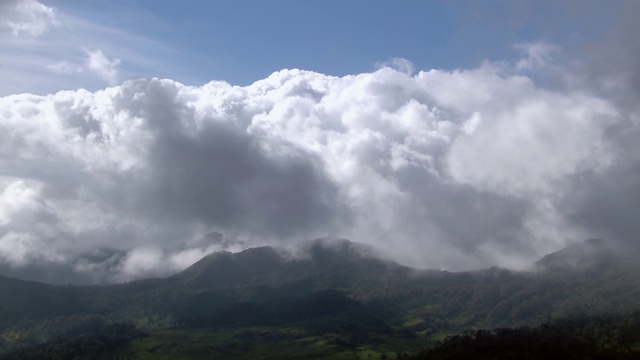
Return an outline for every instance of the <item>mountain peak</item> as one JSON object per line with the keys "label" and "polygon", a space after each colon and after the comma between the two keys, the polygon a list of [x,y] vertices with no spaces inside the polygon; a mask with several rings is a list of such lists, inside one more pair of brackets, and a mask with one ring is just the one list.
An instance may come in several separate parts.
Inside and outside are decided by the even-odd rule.
{"label": "mountain peak", "polygon": [[544,271],[578,271],[605,270],[617,266],[616,261],[619,256],[614,250],[611,242],[600,238],[593,238],[577,243],[572,244],[560,250],[545,256],[535,263],[536,269]]}
{"label": "mountain peak", "polygon": [[402,272],[404,268],[395,263],[380,259],[373,247],[344,239],[330,238],[322,238],[306,243],[295,252],[268,246],[247,249],[238,253],[218,252],[210,254],[182,272],[174,276],[190,288],[224,288],[238,286],[258,285],[281,286],[294,283],[306,278],[325,278],[337,283],[348,282],[359,276],[364,276],[369,279],[386,274],[391,269]]}
{"label": "mountain peak", "polygon": [[265,246],[248,249],[237,253],[226,252],[226,251],[213,253],[206,256],[194,264],[175,276],[191,286],[200,287],[212,287],[219,288],[232,286],[243,283],[250,283],[256,278],[273,271],[279,267],[285,260],[281,252],[274,248],[269,246]]}

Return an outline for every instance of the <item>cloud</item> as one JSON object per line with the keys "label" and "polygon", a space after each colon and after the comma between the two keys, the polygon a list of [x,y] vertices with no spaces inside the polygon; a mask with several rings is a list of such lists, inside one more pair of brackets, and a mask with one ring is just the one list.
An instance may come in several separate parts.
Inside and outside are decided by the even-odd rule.
{"label": "cloud", "polygon": [[65,60],[55,63],[47,65],[46,68],[57,74],[63,75],[68,74],[78,74],[86,72],[92,72],[102,79],[106,83],[112,85],[116,84],[118,82],[119,74],[119,67],[121,63],[121,59],[110,59],[100,50],[85,50],[86,58],[83,63],[75,63]]}
{"label": "cloud", "polygon": [[81,66],[73,64],[68,61],[64,60],[59,62],[45,66],[52,71],[58,74],[70,74],[82,72],[84,71],[84,68]]}
{"label": "cloud", "polygon": [[552,57],[560,51],[558,47],[545,42],[535,42],[537,43],[517,44],[515,47],[523,53],[524,57],[516,63],[515,67],[517,71],[527,71],[538,70],[543,67],[547,66],[551,63]]}
{"label": "cloud", "polygon": [[[0,96],[21,93],[47,94],[65,89],[73,89],[82,88],[94,90],[102,88],[105,84],[114,85],[123,80],[144,76],[172,76],[183,81],[196,81],[187,74],[191,71],[181,67],[174,60],[191,54],[185,51],[169,47],[164,43],[147,38],[122,27],[122,23],[129,23],[128,18],[133,16],[137,23],[155,23],[159,21],[146,14],[120,14],[108,16],[112,19],[117,19],[118,27],[105,25],[105,19],[94,13],[84,13],[62,6],[58,9],[53,9],[31,0],[0,1],[0,76],[3,80],[0,84]],[[25,30],[17,30],[15,37],[10,27],[18,23],[19,19]],[[37,17],[37,9],[47,9],[51,21],[44,15]],[[28,10],[34,16],[26,17],[19,14]]]}
{"label": "cloud", "polygon": [[627,134],[637,128],[638,112],[621,108],[616,99],[585,91],[583,87],[545,87],[536,82],[536,72],[550,68],[532,66],[527,77],[513,65],[486,63],[475,69],[410,72],[383,67],[374,72],[341,77],[300,70],[281,70],[244,88],[215,80],[202,86],[187,86],[169,79],[138,79],[95,92],[76,90],[41,96],[25,94],[0,97],[0,173],[3,177],[0,217],[0,267],[14,274],[34,277],[43,266],[58,270],[49,272],[49,281],[119,281],[177,271],[208,252],[263,244],[290,245],[330,234],[373,245],[390,257],[413,266],[458,270],[497,265],[521,268],[550,251],[601,232],[634,239],[638,231],[628,220],[600,222],[602,212],[589,212],[598,202],[611,212],[618,203],[631,215],[640,203],[631,193],[638,173],[635,141]]}
{"label": "cloud", "polygon": [[86,67],[88,69],[95,72],[97,74],[106,82],[111,85],[117,84],[118,79],[118,71],[117,67],[120,65],[121,61],[120,59],[110,59],[104,55],[101,50],[96,50],[94,51],[86,51],[87,56]]}
{"label": "cloud", "polygon": [[611,140],[607,144],[611,153],[615,154],[606,170],[591,170],[574,176],[564,189],[563,199],[560,203],[561,209],[572,221],[581,225],[591,233],[605,238],[614,239],[627,250],[639,250],[640,227],[634,217],[640,204],[640,145],[637,140],[640,135],[640,56],[640,41],[634,34],[640,31],[640,22],[635,14],[640,10],[640,3],[626,0],[620,21],[609,34],[598,41],[590,44],[572,64],[579,69],[571,79],[576,85],[597,96],[609,99],[619,114],[620,121],[607,128],[607,138]]}
{"label": "cloud", "polygon": [[415,71],[415,67],[412,62],[406,59],[398,57],[390,59],[387,61],[377,64],[378,69],[382,68],[387,67],[391,68],[408,75],[412,75]]}
{"label": "cloud", "polygon": [[56,17],[56,10],[35,0],[6,0],[0,3],[0,31],[8,31],[14,36],[40,36],[54,26],[60,25]]}

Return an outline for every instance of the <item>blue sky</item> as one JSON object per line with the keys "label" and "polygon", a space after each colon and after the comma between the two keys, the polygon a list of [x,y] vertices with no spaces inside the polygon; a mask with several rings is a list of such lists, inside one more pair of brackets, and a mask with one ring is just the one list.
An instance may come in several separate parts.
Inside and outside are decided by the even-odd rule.
{"label": "blue sky", "polygon": [[245,86],[283,68],[299,68],[338,76],[372,71],[393,58],[408,59],[417,70],[471,68],[485,61],[509,61],[521,56],[515,45],[543,41],[556,45],[568,52],[577,52],[611,32],[619,19],[624,7],[622,2],[604,2],[506,1],[328,1],[318,2],[285,0],[271,1],[126,1],[114,2],[51,0],[42,3],[55,10],[56,24],[37,37],[1,35],[0,49],[13,59],[2,61],[3,69],[15,77],[24,72],[23,80],[17,79],[2,88],[2,94],[26,91],[40,93],[81,86],[93,89],[106,85],[83,72],[82,77],[72,70],[52,75],[51,67],[62,63],[77,64],[84,61],[88,51],[100,50],[107,59],[119,60],[117,82],[136,77],[167,77],[190,84],[201,84],[214,79]]}

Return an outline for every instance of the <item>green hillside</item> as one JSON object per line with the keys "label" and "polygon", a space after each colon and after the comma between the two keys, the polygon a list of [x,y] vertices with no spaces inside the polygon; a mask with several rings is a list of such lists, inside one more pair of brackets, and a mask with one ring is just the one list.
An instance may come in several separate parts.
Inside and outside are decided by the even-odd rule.
{"label": "green hillside", "polygon": [[591,241],[565,249],[541,259],[533,272],[515,272],[494,268],[480,271],[456,273],[413,269],[376,258],[368,248],[344,241],[313,241],[305,254],[297,257],[273,247],[254,248],[238,253],[217,253],[209,255],[184,271],[169,278],[145,280],[110,286],[55,286],[0,277],[0,348],[7,358],[20,358],[20,353],[49,351],[51,358],[77,347],[90,358],[207,358],[213,354],[223,358],[346,358],[414,354],[452,335],[474,330],[526,326],[535,327],[546,322],[571,316],[589,316],[640,310],[640,277],[636,267],[622,261],[601,242]]}

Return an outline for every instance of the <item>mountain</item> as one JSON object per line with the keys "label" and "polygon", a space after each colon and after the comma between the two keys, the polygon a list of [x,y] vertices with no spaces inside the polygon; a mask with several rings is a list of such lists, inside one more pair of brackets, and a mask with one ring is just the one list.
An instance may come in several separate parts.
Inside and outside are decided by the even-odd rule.
{"label": "mountain", "polygon": [[603,239],[590,239],[580,243],[573,244],[563,249],[548,255],[537,261],[535,265],[538,270],[545,271],[554,271],[559,272],[568,271],[585,272],[583,271],[606,270],[616,268],[620,265],[619,261],[621,257],[615,251],[611,243]]}
{"label": "mountain", "polygon": [[[640,275],[634,268],[620,265],[619,256],[606,241],[592,240],[571,246],[546,256],[535,263],[536,272],[516,272],[495,268],[472,272],[453,273],[444,271],[412,269],[377,257],[372,248],[345,240],[325,239],[312,242],[299,255],[271,247],[252,248],[238,253],[221,252],[208,255],[182,272],[168,278],[144,280],[109,286],[55,286],[0,277],[0,351],[10,354],[14,350],[46,342],[69,344],[65,339],[91,334],[98,336],[114,326],[134,327],[127,341],[110,335],[101,337],[135,354],[158,355],[159,351],[170,357],[182,357],[187,352],[204,347],[221,357],[250,358],[267,348],[276,358],[301,356],[313,343],[317,358],[338,354],[360,354],[418,350],[439,339],[468,329],[536,325],[551,319],[578,314],[596,314],[617,311],[630,311],[640,308]],[[85,349],[88,342],[70,342]],[[169,338],[183,339],[176,342]]]}
{"label": "mountain", "polygon": [[298,291],[305,289],[311,292],[328,289],[339,289],[349,292],[356,292],[359,298],[365,296],[358,288],[364,283],[374,283],[378,286],[385,287],[396,281],[405,281],[413,270],[393,262],[382,260],[373,256],[369,247],[345,240],[328,240],[322,239],[310,243],[303,253],[296,256],[281,250],[270,247],[264,247],[249,249],[242,252],[233,254],[225,252],[210,254],[174,277],[191,289],[219,289],[233,287],[269,287],[283,290],[291,286],[298,287]]}

